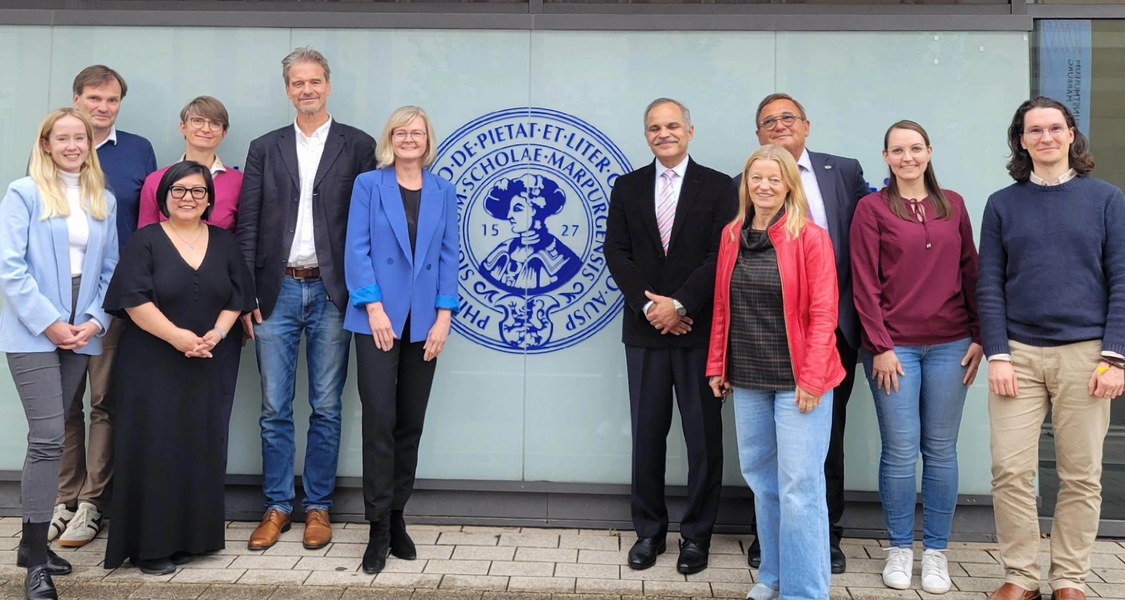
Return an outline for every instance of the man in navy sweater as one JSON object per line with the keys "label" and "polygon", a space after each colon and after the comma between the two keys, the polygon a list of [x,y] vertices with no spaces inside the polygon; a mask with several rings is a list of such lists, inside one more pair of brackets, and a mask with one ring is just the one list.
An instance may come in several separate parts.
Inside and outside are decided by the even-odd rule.
{"label": "man in navy sweater", "polygon": [[[85,379],[80,386],[67,417],[65,428],[65,448],[59,475],[59,494],[49,533],[51,539],[57,536],[61,547],[81,547],[91,541],[100,531],[107,487],[112,475],[112,432],[111,427],[112,399],[108,395],[112,366],[118,340],[123,329],[123,320],[113,319],[103,338],[103,353],[89,360],[88,373],[91,392],[91,412],[88,450],[82,400],[85,394]],[[136,229],[141,188],[146,177],[157,168],[153,147],[145,138],[115,129],[115,123],[128,86],[117,72],[103,65],[93,65],[82,70],[73,81],[74,106],[90,117],[94,127],[94,144],[110,190],[117,199],[117,223],[120,248],[124,248]]]}
{"label": "man in navy sweater", "polygon": [[1034,481],[1037,473],[1039,438],[1044,417],[1051,411],[1060,484],[1051,534],[1051,562],[1048,577],[1055,600],[1082,600],[1100,515],[1103,441],[1109,428],[1111,399],[1121,396],[1125,382],[1125,281],[1125,195],[1113,185],[1088,175],[1095,165],[1084,136],[1078,131],[1071,111],[1056,100],[1040,97],[1024,102],[1016,112],[1008,132],[1012,157],[1007,168],[1016,183],[993,194],[987,202],[981,228],[979,310],[989,373],[993,502],[1005,583],[988,598],[992,600],[1039,600],[1039,528]]}

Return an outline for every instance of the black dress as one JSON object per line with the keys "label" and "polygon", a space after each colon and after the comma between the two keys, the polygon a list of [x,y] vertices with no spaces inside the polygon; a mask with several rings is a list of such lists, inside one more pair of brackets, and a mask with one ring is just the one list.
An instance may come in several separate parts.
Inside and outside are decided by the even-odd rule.
{"label": "black dress", "polygon": [[[173,347],[127,320],[117,351],[111,392],[115,400],[114,484],[105,568],[115,568],[128,559],[159,559],[177,552],[202,553],[224,548],[224,482],[228,428],[241,350],[241,329],[237,322],[225,340],[214,348],[211,359],[187,358]],[[197,270],[186,263],[159,224],[139,229],[126,246],[106,294],[105,309],[119,317],[129,319],[124,309],[152,301],[173,324],[202,335],[213,328],[221,310],[250,311],[255,303],[250,276],[234,237],[226,231],[210,225],[208,251]]]}

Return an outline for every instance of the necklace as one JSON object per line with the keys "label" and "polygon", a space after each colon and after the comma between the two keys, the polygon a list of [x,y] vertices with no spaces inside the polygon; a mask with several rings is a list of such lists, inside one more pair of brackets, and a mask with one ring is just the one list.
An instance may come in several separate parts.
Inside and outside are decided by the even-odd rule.
{"label": "necklace", "polygon": [[198,232],[191,242],[189,242],[180,235],[172,225],[168,225],[168,229],[193,252],[196,250],[195,246],[199,241],[205,230],[200,223]]}

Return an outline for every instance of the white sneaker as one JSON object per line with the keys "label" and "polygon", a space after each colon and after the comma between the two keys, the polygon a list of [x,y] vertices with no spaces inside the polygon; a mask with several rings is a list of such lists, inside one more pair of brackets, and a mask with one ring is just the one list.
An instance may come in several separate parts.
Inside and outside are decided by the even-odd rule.
{"label": "white sneaker", "polygon": [[951,582],[948,572],[947,558],[942,550],[925,549],[922,559],[921,572],[921,582],[923,590],[932,594],[943,594],[951,590]]}
{"label": "white sneaker", "polygon": [[778,600],[780,597],[779,591],[771,588],[761,583],[757,583],[747,594],[747,600]]}
{"label": "white sneaker", "polygon": [[77,510],[64,531],[59,537],[58,545],[67,548],[79,548],[93,540],[101,529],[102,519],[102,514],[92,503],[80,502]]}
{"label": "white sneaker", "polygon": [[913,563],[913,552],[911,548],[898,548],[893,547],[887,548],[888,554],[882,574],[883,584],[892,589],[910,589]]}
{"label": "white sneaker", "polygon": [[52,518],[49,525],[48,534],[48,541],[51,541],[58,537],[66,528],[68,523],[73,519],[75,512],[66,508],[65,504],[59,504],[55,506]]}

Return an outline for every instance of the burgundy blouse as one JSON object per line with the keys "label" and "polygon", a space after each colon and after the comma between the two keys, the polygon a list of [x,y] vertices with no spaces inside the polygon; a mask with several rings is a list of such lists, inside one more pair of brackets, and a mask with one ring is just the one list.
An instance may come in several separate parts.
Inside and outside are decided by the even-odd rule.
{"label": "burgundy blouse", "polygon": [[893,214],[884,190],[864,197],[857,206],[851,228],[851,260],[855,305],[861,321],[863,346],[877,355],[899,346],[913,346],[946,343],[969,337],[979,344],[980,332],[977,311],[978,256],[973,237],[972,228],[962,197],[955,192],[943,190],[952,210],[948,219],[936,218],[934,205],[928,197],[913,205],[907,200],[908,213],[920,210],[926,215],[924,221],[903,219]]}

